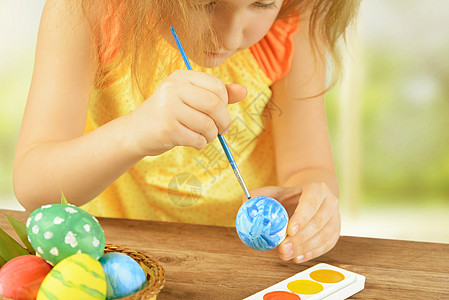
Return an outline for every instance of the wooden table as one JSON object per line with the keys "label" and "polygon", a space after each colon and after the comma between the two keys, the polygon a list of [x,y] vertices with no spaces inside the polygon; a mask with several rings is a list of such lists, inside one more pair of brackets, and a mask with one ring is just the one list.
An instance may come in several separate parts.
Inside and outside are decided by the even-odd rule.
{"label": "wooden table", "polygon": [[[261,252],[247,248],[239,239],[234,228],[173,223],[103,218],[98,218],[105,232],[106,242],[142,251],[150,255],[162,264],[166,271],[166,280],[165,287],[158,296],[158,300],[171,299],[241,299],[262,290],[314,265],[323,262],[361,274],[366,277],[365,289],[355,295],[350,299],[449,299],[449,244],[428,243],[381,239],[342,236],[336,246],[328,253],[314,260],[301,264],[283,261],[278,258],[276,250]],[[4,210],[0,211],[25,222],[29,213]],[[6,219],[0,215],[0,226],[9,233],[13,232]]]}

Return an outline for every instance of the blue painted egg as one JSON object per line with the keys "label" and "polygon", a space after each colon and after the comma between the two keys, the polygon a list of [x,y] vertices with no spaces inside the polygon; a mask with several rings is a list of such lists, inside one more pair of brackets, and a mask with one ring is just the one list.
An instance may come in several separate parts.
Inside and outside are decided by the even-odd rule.
{"label": "blue painted egg", "polygon": [[126,254],[115,252],[111,252],[103,255],[99,260],[106,276],[107,286],[107,292],[106,299],[113,299],[125,297],[135,293],[143,288],[147,286],[146,274],[137,262]]}
{"label": "blue painted egg", "polygon": [[244,203],[240,208],[237,214],[236,221],[236,229],[239,237],[247,246],[254,249],[263,251],[272,249],[279,245],[285,238],[288,221],[288,215],[284,207],[276,200],[270,197],[264,196],[259,196],[251,199]]}

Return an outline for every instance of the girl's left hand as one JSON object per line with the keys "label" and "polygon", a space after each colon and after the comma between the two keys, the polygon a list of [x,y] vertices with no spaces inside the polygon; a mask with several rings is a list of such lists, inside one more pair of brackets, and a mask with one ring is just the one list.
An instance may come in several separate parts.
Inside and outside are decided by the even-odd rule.
{"label": "girl's left hand", "polygon": [[[341,221],[339,210],[339,202],[335,195],[332,193],[325,183],[309,183],[307,184],[291,187],[269,186],[258,188],[250,191],[251,197],[262,196],[269,196],[279,201],[287,210],[289,217],[289,222],[287,228],[287,236],[283,242],[278,246],[279,257],[283,260],[292,260],[297,263],[304,262],[317,257],[327,252],[334,247],[340,237]],[[248,198],[244,197],[244,203]]]}

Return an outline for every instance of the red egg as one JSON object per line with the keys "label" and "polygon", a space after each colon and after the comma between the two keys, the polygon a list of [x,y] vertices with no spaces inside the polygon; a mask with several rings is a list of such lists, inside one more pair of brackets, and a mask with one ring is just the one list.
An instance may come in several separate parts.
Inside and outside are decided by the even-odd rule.
{"label": "red egg", "polygon": [[15,258],[7,262],[0,270],[0,295],[17,300],[32,300],[36,299],[36,296],[42,282],[53,266],[50,265],[41,258],[34,255],[24,255]]}

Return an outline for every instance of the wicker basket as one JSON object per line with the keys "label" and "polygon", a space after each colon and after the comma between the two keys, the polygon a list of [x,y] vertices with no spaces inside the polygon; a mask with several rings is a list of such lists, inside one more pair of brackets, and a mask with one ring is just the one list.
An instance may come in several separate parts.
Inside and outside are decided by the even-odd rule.
{"label": "wicker basket", "polygon": [[149,299],[153,300],[156,299],[157,295],[162,289],[164,287],[165,279],[165,271],[161,265],[155,260],[153,258],[142,252],[125,248],[117,245],[107,244],[106,245],[104,253],[115,252],[120,252],[125,254],[129,256],[138,262],[141,266],[147,275],[148,287],[139,291],[135,294],[119,299],[134,300],[138,300]]}
{"label": "wicker basket", "polygon": [[[139,300],[148,299],[155,300],[158,294],[164,286],[165,280],[165,271],[161,265],[158,262],[148,255],[142,252],[126,248],[121,246],[110,244],[106,244],[104,253],[114,252],[118,252],[123,253],[129,256],[135,260],[142,267],[145,272],[147,277],[148,285],[146,288],[141,290],[136,293],[126,297],[119,299],[124,300]],[[7,298],[0,295],[0,300],[12,300],[9,298]]]}

